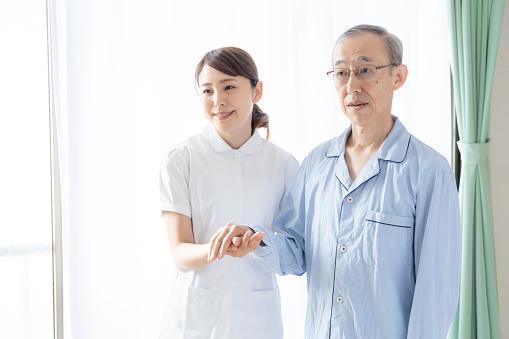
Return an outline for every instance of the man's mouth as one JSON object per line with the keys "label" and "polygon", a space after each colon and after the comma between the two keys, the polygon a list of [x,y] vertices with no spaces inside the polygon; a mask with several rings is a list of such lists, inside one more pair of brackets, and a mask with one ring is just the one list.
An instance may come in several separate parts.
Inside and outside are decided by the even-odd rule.
{"label": "man's mouth", "polygon": [[362,102],[352,102],[348,104],[347,103],[347,107],[351,107],[355,109],[361,108],[369,104]]}

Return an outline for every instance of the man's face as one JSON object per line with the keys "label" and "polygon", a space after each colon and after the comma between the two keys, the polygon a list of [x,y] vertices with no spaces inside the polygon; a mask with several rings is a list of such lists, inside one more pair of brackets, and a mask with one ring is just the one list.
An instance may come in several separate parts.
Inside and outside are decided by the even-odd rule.
{"label": "man's face", "polygon": [[[333,55],[333,66],[336,71],[341,69],[351,71],[347,80],[335,80],[335,85],[343,112],[352,123],[361,126],[373,125],[390,118],[392,104],[393,92],[404,83],[406,76],[406,69],[404,65],[394,67],[392,66],[378,69],[374,67],[387,65],[391,63],[383,37],[370,33],[361,33],[344,39],[336,45]],[[365,76],[366,70],[373,70],[373,75]],[[357,74],[350,70],[359,70]]]}

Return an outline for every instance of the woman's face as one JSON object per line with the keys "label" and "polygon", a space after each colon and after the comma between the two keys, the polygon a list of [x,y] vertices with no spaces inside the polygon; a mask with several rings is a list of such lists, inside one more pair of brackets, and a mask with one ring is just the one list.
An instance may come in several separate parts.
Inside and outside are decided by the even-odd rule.
{"label": "woman's face", "polygon": [[213,124],[216,130],[222,135],[238,135],[247,133],[247,137],[251,135],[251,123],[253,104],[259,101],[262,93],[260,82],[254,89],[251,85],[250,80],[242,76],[231,76],[223,73],[207,65],[205,65],[199,76],[198,80],[201,102],[206,116]]}

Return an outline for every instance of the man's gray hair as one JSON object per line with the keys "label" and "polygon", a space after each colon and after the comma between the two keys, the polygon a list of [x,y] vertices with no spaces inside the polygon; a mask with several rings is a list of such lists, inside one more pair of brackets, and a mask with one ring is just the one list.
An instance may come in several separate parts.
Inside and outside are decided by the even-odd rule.
{"label": "man's gray hair", "polygon": [[380,26],[362,24],[353,27],[347,30],[338,37],[334,46],[337,46],[340,42],[346,38],[354,36],[363,33],[373,33],[383,38],[386,44],[390,60],[390,63],[393,63],[397,65],[402,65],[403,50],[403,46],[399,38],[393,34],[389,32],[384,28]]}

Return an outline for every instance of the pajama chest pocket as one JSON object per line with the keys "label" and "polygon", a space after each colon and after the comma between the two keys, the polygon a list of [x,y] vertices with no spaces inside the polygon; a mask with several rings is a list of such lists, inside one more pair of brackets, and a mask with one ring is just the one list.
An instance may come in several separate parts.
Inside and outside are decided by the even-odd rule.
{"label": "pajama chest pocket", "polygon": [[408,269],[412,263],[413,253],[413,236],[414,218],[385,213],[378,211],[368,211],[365,216],[364,225],[365,237],[363,243],[363,250],[365,258],[369,263],[377,267],[391,268],[396,269]]}

